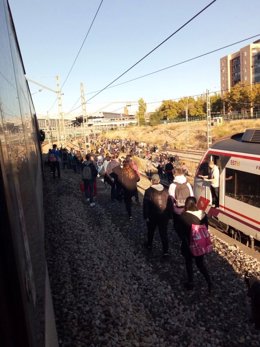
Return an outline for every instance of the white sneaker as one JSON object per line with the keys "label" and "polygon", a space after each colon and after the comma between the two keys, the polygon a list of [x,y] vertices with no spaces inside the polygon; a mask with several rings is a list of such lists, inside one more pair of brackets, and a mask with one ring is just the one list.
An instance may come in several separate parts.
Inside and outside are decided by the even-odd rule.
{"label": "white sneaker", "polygon": [[94,207],[95,205],[95,203],[93,201],[91,204],[90,202],[90,207]]}

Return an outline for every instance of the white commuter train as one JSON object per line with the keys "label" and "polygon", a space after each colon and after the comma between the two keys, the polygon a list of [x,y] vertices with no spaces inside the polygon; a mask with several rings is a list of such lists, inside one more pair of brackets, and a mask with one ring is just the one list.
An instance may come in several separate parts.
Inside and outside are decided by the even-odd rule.
{"label": "white commuter train", "polygon": [[[199,165],[195,176],[194,185],[194,193],[197,199],[208,204],[205,209],[214,225],[238,240],[244,240],[254,248],[255,241],[260,244],[260,129],[248,129],[243,133],[237,134],[214,143],[207,151],[203,157]],[[219,208],[212,207],[212,199],[210,189],[210,183],[198,177],[201,175],[205,176],[209,174],[208,164],[211,159],[218,167],[220,172],[219,187]]]}

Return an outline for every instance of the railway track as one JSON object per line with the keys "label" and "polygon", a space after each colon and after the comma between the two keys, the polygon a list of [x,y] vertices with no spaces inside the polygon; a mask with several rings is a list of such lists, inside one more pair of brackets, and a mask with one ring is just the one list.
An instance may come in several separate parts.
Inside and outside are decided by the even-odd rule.
{"label": "railway track", "polygon": [[187,161],[197,163],[199,163],[202,157],[205,152],[204,150],[192,150],[188,149],[190,150],[181,150],[167,151],[167,153],[170,157],[171,155],[173,156],[177,155],[180,159],[182,161]]}

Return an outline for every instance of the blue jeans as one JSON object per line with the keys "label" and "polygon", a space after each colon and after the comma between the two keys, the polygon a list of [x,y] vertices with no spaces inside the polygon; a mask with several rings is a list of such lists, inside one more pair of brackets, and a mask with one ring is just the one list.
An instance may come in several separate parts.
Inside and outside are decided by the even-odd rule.
{"label": "blue jeans", "polygon": [[84,184],[85,196],[87,200],[89,198],[90,199],[90,203],[94,202],[93,201],[94,191],[94,180],[90,179],[92,180],[85,179],[83,180]]}

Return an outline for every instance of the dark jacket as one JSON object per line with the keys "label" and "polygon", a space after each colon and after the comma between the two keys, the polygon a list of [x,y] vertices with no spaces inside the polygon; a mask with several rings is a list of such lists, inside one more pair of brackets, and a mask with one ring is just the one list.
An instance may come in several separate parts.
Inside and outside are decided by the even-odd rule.
{"label": "dark jacket", "polygon": [[92,180],[96,180],[95,179],[97,176],[98,172],[96,167],[93,161],[89,160],[90,161],[84,161],[81,166],[82,172],[85,166],[89,166],[91,171]]}
{"label": "dark jacket", "polygon": [[208,221],[207,216],[205,212],[201,210],[197,210],[199,211],[184,211],[179,217],[180,229],[179,227],[180,231],[179,238],[180,236],[182,242],[181,249],[182,253],[184,256],[188,253],[190,253],[190,247],[189,249],[191,233],[191,228],[192,224],[194,224],[198,225],[205,224],[208,228]]}
{"label": "dark jacket", "polygon": [[153,185],[145,191],[143,202],[143,215],[144,219],[154,219],[160,217],[167,218],[167,219],[171,217],[173,207],[171,198],[169,196],[167,189],[166,189],[160,184],[155,184],[157,185]]}

